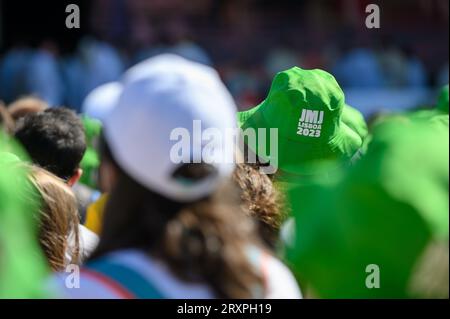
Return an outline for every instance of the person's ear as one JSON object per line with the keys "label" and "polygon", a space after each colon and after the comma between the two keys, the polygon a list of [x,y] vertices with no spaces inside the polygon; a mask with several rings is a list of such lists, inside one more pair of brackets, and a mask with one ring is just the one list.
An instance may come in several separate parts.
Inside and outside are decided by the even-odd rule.
{"label": "person's ear", "polygon": [[72,187],[72,186],[78,182],[81,177],[83,172],[81,168],[78,168],[72,176],[67,182],[68,186]]}

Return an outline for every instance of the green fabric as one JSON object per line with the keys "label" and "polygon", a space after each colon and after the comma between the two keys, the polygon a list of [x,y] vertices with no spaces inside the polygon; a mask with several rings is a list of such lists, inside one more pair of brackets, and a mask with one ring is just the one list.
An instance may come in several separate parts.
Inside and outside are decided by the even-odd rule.
{"label": "green fabric", "polygon": [[[448,127],[405,118],[388,119],[374,128],[372,140],[366,155],[350,169],[340,182],[327,186],[321,185],[311,186],[307,189],[299,187],[290,189],[289,196],[296,222],[295,244],[287,250],[287,257],[300,281],[309,285],[316,296],[327,298],[399,298],[408,297],[408,285],[414,267],[430,240],[448,240],[448,176],[449,144]],[[367,276],[366,267],[371,264],[378,264],[380,272],[380,289],[368,289],[365,284]]]}
{"label": "green fabric", "polygon": [[84,126],[86,137],[86,142],[87,146],[86,151],[79,166],[83,169],[83,173],[80,179],[80,182],[90,187],[94,188],[98,188],[96,174],[97,176],[97,170],[100,164],[99,156],[97,152],[96,147],[97,140],[101,133],[102,125],[100,121],[91,118],[83,114],[82,121]]}
{"label": "green fabric", "polygon": [[[421,109],[409,111],[402,113],[397,113],[387,114],[380,118],[376,120],[377,121],[371,125],[374,127],[383,122],[387,120],[397,119],[401,121],[410,120],[422,122],[426,122],[433,126],[442,126],[445,128],[449,128],[448,100],[448,85],[441,89],[438,99],[438,102],[434,108]],[[362,149],[362,152],[364,155],[371,141],[371,134],[368,134],[365,138]]]}
{"label": "green fabric", "polygon": [[367,124],[361,112],[355,108],[351,107],[350,105],[346,104],[343,109],[342,116],[342,122],[343,122],[358,134],[362,141],[364,141],[368,134],[368,129]]}
{"label": "green fabric", "polygon": [[434,126],[436,125],[440,125],[444,127],[449,127],[449,115],[439,111],[435,109],[431,110],[422,110],[414,112],[408,114],[409,118],[410,118],[415,121],[427,122],[432,125]]}
{"label": "green fabric", "polygon": [[12,153],[8,152],[4,152],[0,150],[0,165],[13,165],[19,163],[20,163],[20,158],[16,155]]}
{"label": "green fabric", "polygon": [[447,84],[446,86],[442,87],[439,95],[436,107],[436,109],[447,114],[449,113],[449,85]]}
{"label": "green fabric", "polygon": [[22,150],[9,139],[7,144],[3,136],[0,140],[0,298],[39,298],[48,296],[43,289],[44,279],[48,272],[45,260],[41,252],[37,239],[36,222],[30,212],[37,208],[33,204],[20,200],[17,194],[25,190],[28,186],[26,176],[26,172],[20,165],[20,158],[26,158]]}
{"label": "green fabric", "polygon": [[408,113],[411,118],[421,120],[427,120],[435,118],[433,117],[438,117],[437,121],[445,123],[448,118],[449,110],[449,86],[447,85],[442,87],[439,93],[436,104],[433,108],[429,108],[420,110],[416,110]]}
{"label": "green fabric", "polygon": [[[247,140],[245,140],[249,148],[265,161],[269,159],[265,150],[270,150],[269,128],[278,128],[278,168],[282,174],[296,176],[309,176],[323,173],[324,166],[322,162],[329,161],[342,160],[347,161],[357,152],[362,143],[361,137],[348,125],[353,123],[345,123],[341,117],[345,104],[344,94],[332,75],[322,70],[305,70],[295,67],[288,70],[278,73],[273,80],[270,91],[266,99],[259,105],[247,111],[238,113],[238,122],[244,133],[247,128],[266,128],[266,136],[262,136],[257,132],[257,140],[266,139],[262,144],[263,150],[260,145],[249,145]],[[300,129],[298,125],[307,125]],[[352,116],[347,119],[352,122]]]}

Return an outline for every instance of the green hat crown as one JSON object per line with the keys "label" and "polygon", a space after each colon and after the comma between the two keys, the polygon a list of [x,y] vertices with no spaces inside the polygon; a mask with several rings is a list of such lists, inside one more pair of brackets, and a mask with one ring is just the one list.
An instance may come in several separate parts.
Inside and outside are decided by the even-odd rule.
{"label": "green hat crown", "polygon": [[278,73],[273,80],[271,88],[267,98],[261,105],[261,111],[264,118],[269,119],[271,126],[279,129],[279,134],[290,139],[303,142],[311,142],[312,138],[315,144],[320,141],[328,142],[337,133],[340,123],[340,116],[345,103],[344,94],[332,75],[322,70],[305,70],[298,67],[293,67],[291,69]]}
{"label": "green hat crown", "polygon": [[[362,137],[344,121],[342,117],[343,111],[346,106],[344,94],[333,76],[325,71],[317,69],[311,70],[305,70],[298,67],[294,67],[278,73],[273,80],[268,96],[261,104],[249,110],[238,113],[238,123],[244,131],[249,128],[257,129],[265,127],[267,135],[270,128],[278,128],[278,167],[286,174],[303,175],[314,175],[323,171],[323,166],[319,164],[325,161],[341,159],[348,160],[357,152],[362,143]],[[257,148],[251,150],[263,158],[265,153]],[[356,117],[350,114],[349,121]],[[271,146],[266,146],[266,151]]]}

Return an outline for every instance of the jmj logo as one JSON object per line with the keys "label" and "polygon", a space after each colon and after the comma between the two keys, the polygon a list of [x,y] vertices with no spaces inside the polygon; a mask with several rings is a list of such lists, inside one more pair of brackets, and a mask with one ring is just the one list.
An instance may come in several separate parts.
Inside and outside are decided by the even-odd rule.
{"label": "jmj logo", "polygon": [[321,126],[323,122],[324,116],[324,111],[313,110],[303,109],[298,125],[297,134],[310,137],[320,137],[321,131]]}

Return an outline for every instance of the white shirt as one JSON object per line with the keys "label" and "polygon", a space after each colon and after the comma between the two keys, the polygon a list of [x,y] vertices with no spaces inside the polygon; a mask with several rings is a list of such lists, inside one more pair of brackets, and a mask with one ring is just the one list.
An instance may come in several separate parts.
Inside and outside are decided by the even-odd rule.
{"label": "white shirt", "polygon": [[75,239],[73,233],[69,235],[68,240],[68,248],[65,255],[66,265],[73,263],[77,264],[82,263],[88,258],[98,245],[99,239],[98,235],[88,229],[84,226],[80,224],[78,227],[79,229],[79,238],[80,260],[79,262],[72,261],[72,252],[74,249]]}

